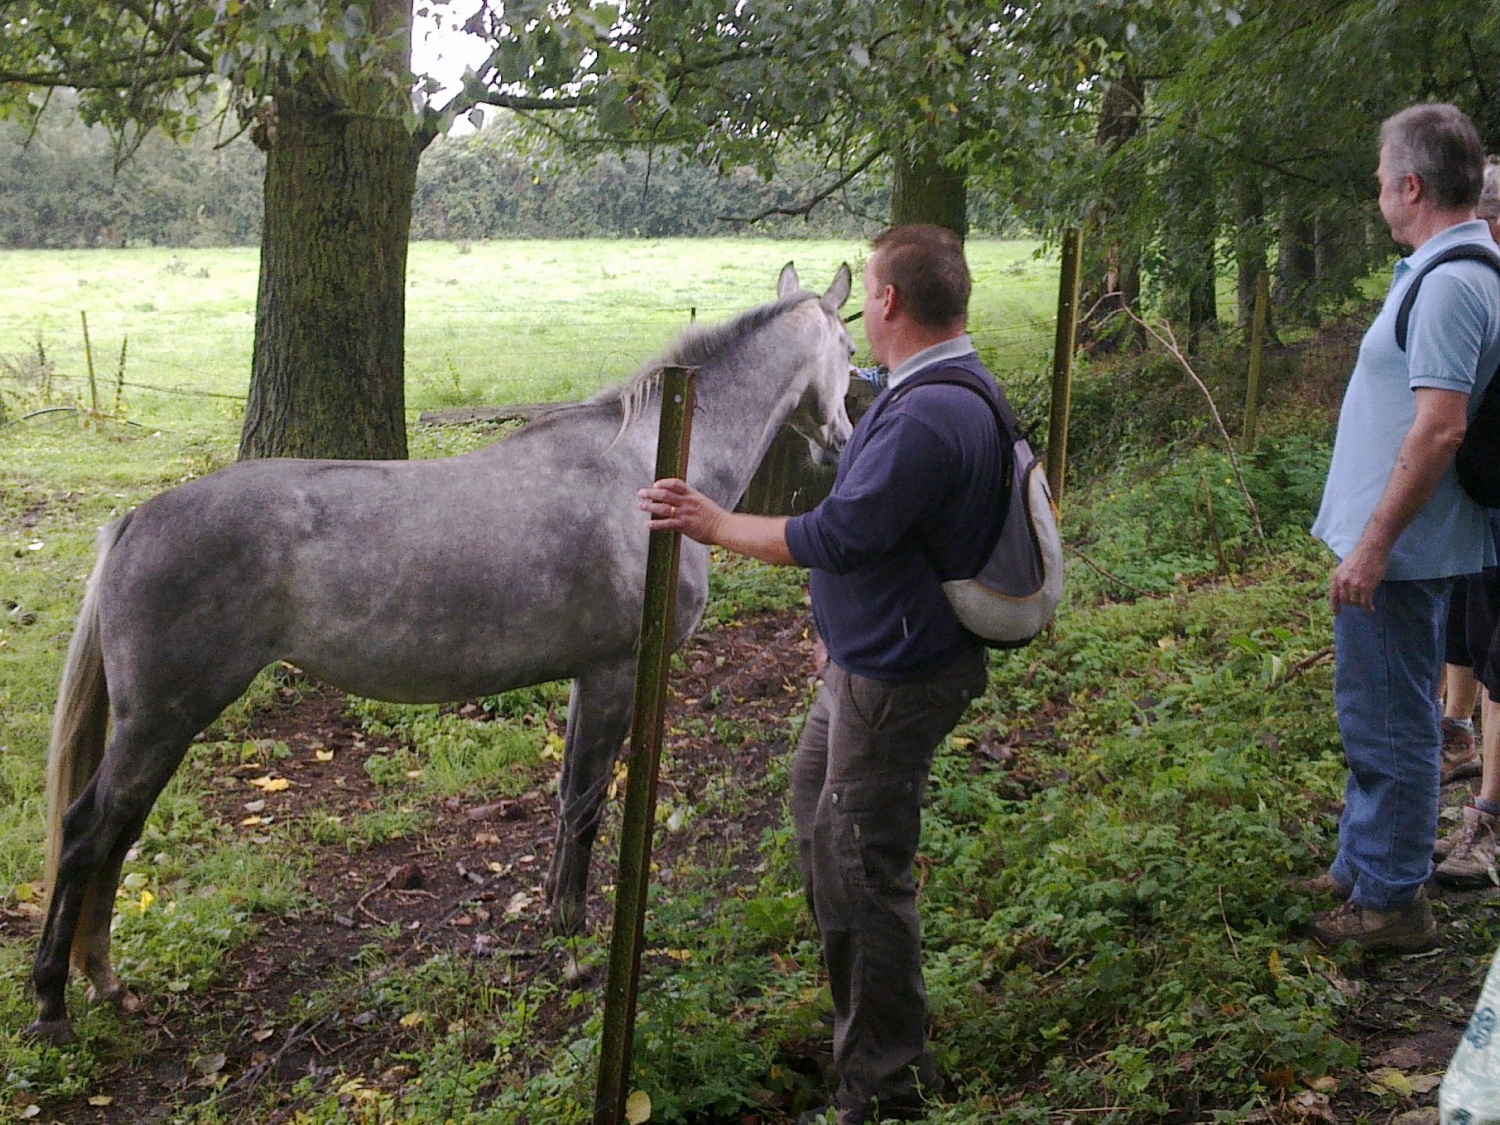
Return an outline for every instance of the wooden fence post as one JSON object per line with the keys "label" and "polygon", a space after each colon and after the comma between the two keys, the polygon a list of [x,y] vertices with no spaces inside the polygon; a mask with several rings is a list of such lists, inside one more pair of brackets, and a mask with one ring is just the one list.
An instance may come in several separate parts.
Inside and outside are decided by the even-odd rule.
{"label": "wooden fence post", "polygon": [[95,425],[99,417],[98,395],[95,370],[90,339],[88,329],[86,311],[80,310],[83,338],[85,349],[87,370],[91,402],[90,415]]}
{"label": "wooden fence post", "polygon": [[1255,445],[1258,416],[1258,402],[1269,299],[1269,271],[1262,269],[1257,275],[1252,327],[1242,439],[1242,446],[1245,451],[1252,451]]}
{"label": "wooden fence post", "polygon": [[[676,592],[681,534],[675,531],[650,533],[633,716],[630,737],[631,750],[623,811],[614,916],[594,1113],[594,1125],[622,1125],[628,1098],[632,1043],[636,1008],[669,661],[669,643]],[[685,477],[693,409],[695,368],[667,367],[662,373],[661,414],[655,478]]]}
{"label": "wooden fence post", "polygon": [[1073,362],[1076,343],[1083,231],[1079,228],[1065,231],[1063,235],[1057,316],[1052,373],[1052,385],[1046,458],[1046,473],[1054,504],[1061,505],[1065,473]]}

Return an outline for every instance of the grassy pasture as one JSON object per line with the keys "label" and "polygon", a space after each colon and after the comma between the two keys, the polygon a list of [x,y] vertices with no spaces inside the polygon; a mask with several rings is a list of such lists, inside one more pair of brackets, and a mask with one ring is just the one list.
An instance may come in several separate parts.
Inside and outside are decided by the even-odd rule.
{"label": "grassy pasture", "polygon": [[[780,266],[793,259],[806,286],[822,290],[841,261],[860,269],[866,249],[855,241],[712,240],[418,243],[410,249],[407,318],[407,402],[411,413],[444,406],[561,400],[583,396],[626,376],[668,342],[692,317],[716,321],[771,297]],[[112,404],[121,345],[128,338],[124,381],[169,391],[125,387],[126,416],[151,427],[234,429],[248,381],[253,337],[257,250],[0,251],[0,356],[15,359],[42,344],[69,394],[84,395],[86,366],[79,313],[87,312],[102,402]],[[974,241],[968,247],[975,274],[974,329],[981,346],[1002,371],[1038,362],[1049,346],[1056,285],[1055,263],[1036,257],[1037,242]],[[857,288],[846,313],[859,307]],[[232,397],[203,398],[180,390]]]}

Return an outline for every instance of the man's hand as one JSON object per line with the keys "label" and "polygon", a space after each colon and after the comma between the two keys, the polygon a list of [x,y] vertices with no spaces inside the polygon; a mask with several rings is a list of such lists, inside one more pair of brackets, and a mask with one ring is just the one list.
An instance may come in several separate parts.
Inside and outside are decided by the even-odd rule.
{"label": "man's hand", "polygon": [[1361,544],[1334,569],[1330,584],[1329,594],[1332,613],[1336,616],[1343,607],[1357,607],[1369,613],[1374,613],[1374,594],[1386,571],[1389,552],[1383,553]]}
{"label": "man's hand", "polygon": [[666,478],[657,481],[650,487],[638,490],[639,508],[650,515],[648,526],[652,531],[665,530],[679,531],[700,543],[713,544],[720,542],[716,534],[728,513],[700,492],[679,479]]}
{"label": "man's hand", "polygon": [[677,530],[700,543],[720,546],[732,552],[749,556],[778,565],[795,565],[786,542],[785,530],[787,521],[786,517],[769,517],[727,512],[715,502],[680,479],[664,478],[638,491],[638,507],[651,517],[648,524],[650,530]]}
{"label": "man's hand", "polygon": [[1334,571],[1330,584],[1330,604],[1335,615],[1346,605],[1374,612],[1374,590],[1384,578],[1397,539],[1433,493],[1466,432],[1468,394],[1432,388],[1415,388],[1416,418],[1402,442],[1388,482],[1357,544]]}

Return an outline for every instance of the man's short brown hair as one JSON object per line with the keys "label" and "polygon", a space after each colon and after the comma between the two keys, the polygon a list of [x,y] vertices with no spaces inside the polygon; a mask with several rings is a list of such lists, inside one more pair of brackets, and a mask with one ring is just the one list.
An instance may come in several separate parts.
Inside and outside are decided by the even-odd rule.
{"label": "man's short brown hair", "polygon": [[1380,143],[1387,148],[1389,167],[1398,177],[1413,173],[1420,179],[1434,206],[1443,211],[1473,209],[1480,198],[1485,158],[1483,146],[1471,120],[1455,106],[1444,103],[1425,103],[1410,107],[1387,119],[1380,129]]}
{"label": "man's short brown hair", "polygon": [[965,320],[971,288],[971,278],[964,258],[962,242],[951,230],[930,224],[909,224],[886,229],[873,240],[872,268],[877,283],[894,287],[912,320],[923,327],[948,328]]}

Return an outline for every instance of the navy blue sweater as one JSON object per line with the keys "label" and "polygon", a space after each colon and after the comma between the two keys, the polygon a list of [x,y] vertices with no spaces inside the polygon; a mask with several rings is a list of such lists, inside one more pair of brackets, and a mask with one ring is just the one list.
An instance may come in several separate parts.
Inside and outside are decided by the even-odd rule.
{"label": "navy blue sweater", "polygon": [[[848,672],[889,683],[925,679],[981,642],[959,624],[941,589],[942,580],[973,576],[982,565],[998,533],[1005,467],[1011,454],[1002,441],[992,412],[971,388],[944,384],[906,387],[884,390],[858,423],[841,457],[831,495],[813,511],[787,521],[786,540],[794,560],[811,569],[810,586],[815,623],[834,663]],[[989,376],[975,356],[940,364],[946,368],[960,367]]]}

